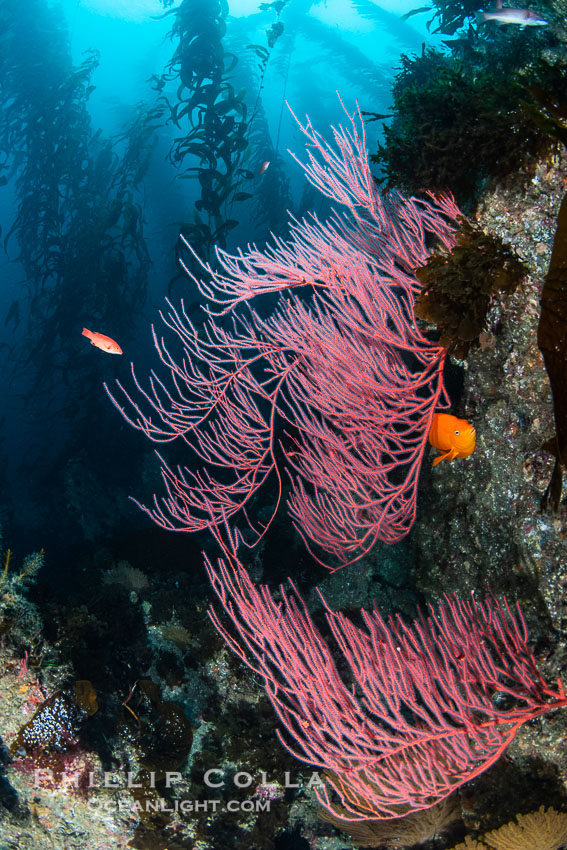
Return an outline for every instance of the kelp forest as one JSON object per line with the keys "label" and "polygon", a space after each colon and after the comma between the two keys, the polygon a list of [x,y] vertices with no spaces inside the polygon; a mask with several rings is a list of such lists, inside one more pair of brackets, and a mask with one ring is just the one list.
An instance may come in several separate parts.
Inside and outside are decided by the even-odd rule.
{"label": "kelp forest", "polygon": [[[116,377],[126,364],[95,356],[80,334],[83,326],[116,338],[128,357],[147,350],[148,329],[164,296],[182,297],[192,317],[199,321],[201,300],[179,262],[199,276],[202,263],[215,263],[215,247],[232,249],[251,240],[262,245],[270,233],[284,235],[289,213],[301,215],[313,205],[314,192],[306,194],[287,152],[292,121],[285,100],[294,96],[296,108],[309,108],[311,117],[328,123],[325,106],[337,107],[335,90],[318,90],[321,74],[311,74],[312,85],[306,102],[298,79],[309,73],[309,52],[316,50],[320,66],[331,61],[355,95],[374,108],[387,94],[387,72],[331,27],[309,15],[311,2],[291,0],[259,4],[252,16],[231,18],[226,0],[185,0],[177,5],[157,1],[153,22],[169,55],[160,71],[149,66],[144,85],[121,116],[122,125],[111,132],[92,119],[91,107],[102,59],[96,43],[74,58],[68,22],[61,7],[46,0],[5,1],[0,8],[0,128],[3,262],[2,427],[0,461],[5,480],[2,523],[14,539],[23,534],[43,546],[92,541],[140,519],[128,501],[128,475],[143,466],[151,477],[151,463],[142,444],[131,444],[101,393],[102,383]],[[164,186],[173,199],[167,209],[156,197]],[[360,14],[372,21],[375,5],[360,3]],[[415,39],[412,29],[400,23],[401,32]],[[324,212],[324,204],[317,198],[317,212]]]}
{"label": "kelp forest", "polygon": [[478,0],[6,0],[0,2],[0,849],[52,850],[356,850],[360,847],[451,850],[564,850],[567,846],[567,499],[567,0],[534,0],[522,5]]}

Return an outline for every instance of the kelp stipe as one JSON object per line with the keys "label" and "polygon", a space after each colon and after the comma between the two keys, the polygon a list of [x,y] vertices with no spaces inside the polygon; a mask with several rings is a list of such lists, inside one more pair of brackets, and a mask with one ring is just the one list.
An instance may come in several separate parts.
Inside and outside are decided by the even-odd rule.
{"label": "kelp stipe", "polygon": [[[228,234],[239,222],[227,216],[227,205],[241,181],[235,171],[246,147],[247,111],[244,89],[236,92],[228,77],[238,63],[238,57],[226,51],[223,44],[229,5],[223,0],[183,0],[180,6],[167,13],[176,16],[169,36],[179,41],[164,75],[154,83],[169,114],[168,118],[183,134],[173,142],[169,155],[170,162],[178,169],[182,178],[198,180],[201,196],[196,200],[192,220],[182,223],[176,247],[176,257],[191,266],[193,259],[185,256],[182,237],[190,243],[198,256],[205,261],[213,260],[215,246],[225,247]],[[172,102],[163,92],[165,82],[179,79],[176,102]],[[181,273],[170,282],[171,289]]]}
{"label": "kelp stipe", "polygon": [[541,296],[541,314],[538,329],[538,346],[542,352],[552,391],[556,434],[543,447],[555,456],[555,464],[550,482],[541,500],[542,511],[550,507],[556,512],[559,508],[562,492],[563,472],[567,462],[567,396],[565,389],[567,382],[567,194],[563,199],[560,209],[550,265]]}
{"label": "kelp stipe", "polygon": [[[105,139],[92,129],[87,103],[94,88],[91,81],[100,59],[92,50],[80,65],[73,67],[59,15],[46,8],[41,0],[32,0],[24,12],[15,2],[1,13],[4,51],[0,71],[0,92],[5,108],[0,130],[0,146],[8,161],[15,161],[9,177],[14,181],[17,209],[3,245],[9,250],[17,243],[18,257],[26,276],[25,287],[9,311],[14,320],[25,315],[26,340],[14,359],[25,373],[27,400],[36,402],[39,394],[47,395],[64,375],[66,395],[91,396],[100,377],[87,359],[79,357],[68,332],[81,313],[93,315],[124,341],[131,335],[132,315],[144,303],[150,258],[144,239],[142,207],[137,192],[152,148],[155,114],[140,110],[118,139]],[[30,74],[30,55],[35,57],[42,74]],[[45,40],[45,31],[52,33],[52,39]]]}

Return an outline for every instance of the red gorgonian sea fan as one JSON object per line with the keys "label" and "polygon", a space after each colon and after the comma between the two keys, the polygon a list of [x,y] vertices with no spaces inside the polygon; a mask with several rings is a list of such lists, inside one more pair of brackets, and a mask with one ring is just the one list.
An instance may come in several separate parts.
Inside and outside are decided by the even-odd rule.
{"label": "red gorgonian sea fan", "polygon": [[[146,390],[132,371],[139,394],[137,400],[118,384],[130,410],[111,394],[113,402],[129,422],[158,444],[183,439],[196,455],[186,467],[173,469],[160,457],[166,495],[144,510],[163,528],[182,531],[217,530],[225,523],[234,528],[240,515],[259,540],[271,522],[255,523],[250,516],[250,500],[272,472],[277,478],[281,497],[283,467],[292,481],[289,510],[299,534],[346,564],[358,559],[380,539],[392,544],[406,535],[415,520],[418,477],[434,410],[448,406],[442,378],[446,350],[427,339],[417,327],[413,307],[421,286],[413,273],[431,253],[431,245],[451,249],[459,210],[448,195],[422,200],[395,193],[380,196],[369,168],[361,116],[350,116],[350,128],[333,129],[335,147],[325,142],[308,121],[301,129],[308,140],[309,162],[303,166],[308,178],[321,192],[347,209],[322,223],[315,217],[291,224],[289,241],[276,240],[262,252],[253,247],[234,256],[217,249],[219,272],[203,265],[209,280],[194,281],[207,301],[208,321],[197,329],[181,306],[160,317],[177,336],[183,351],[177,356],[153,328],[154,343],[169,380],[152,371]],[[259,295],[280,292],[279,304],[266,319],[251,302]],[[289,423],[292,433],[280,442],[275,435],[280,423]]]}
{"label": "red gorgonian sea fan", "polygon": [[281,601],[275,602],[267,586],[256,587],[234,555],[225,547],[226,557],[215,570],[207,560],[207,569],[214,588],[237,633],[235,638],[211,611],[211,619],[226,642],[250,668],[259,675],[283,729],[277,735],[288,751],[303,762],[324,769],[322,786],[316,792],[320,805],[344,822],[392,818],[432,806],[487,769],[500,757],[522,724],[553,709],[567,706],[567,697],[560,679],[554,687],[547,685],[528,646],[526,626],[519,606],[514,610],[493,598],[463,600],[448,594],[437,609],[430,607],[409,626],[398,617],[382,618],[378,611],[361,611],[361,627],[325,603],[327,624],[343,659],[340,669],[294,586],[290,592],[280,587]]}

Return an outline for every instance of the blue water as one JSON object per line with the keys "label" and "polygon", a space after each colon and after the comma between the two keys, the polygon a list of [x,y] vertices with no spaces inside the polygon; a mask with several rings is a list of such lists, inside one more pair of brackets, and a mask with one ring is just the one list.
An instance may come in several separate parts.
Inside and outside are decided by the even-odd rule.
{"label": "blue water", "polygon": [[[381,137],[382,119],[391,111],[392,88],[402,56],[422,56],[426,45],[443,51],[445,36],[432,36],[427,26],[434,9],[405,18],[419,0],[0,0],[0,846],[29,847],[13,835],[53,827],[51,816],[74,827],[75,790],[64,798],[29,787],[30,770],[71,768],[81,779],[84,797],[98,793],[84,790],[92,760],[97,770],[146,771],[144,793],[125,793],[130,803],[154,792],[148,778],[165,771],[183,771],[180,796],[216,804],[233,794],[250,804],[254,788],[206,785],[204,772],[221,766],[232,779],[234,768],[250,773],[258,792],[254,796],[275,801],[271,816],[239,820],[215,809],[201,809],[200,815],[86,823],[81,840],[86,847],[135,849],[304,850],[353,846],[318,822],[304,792],[284,790],[282,777],[328,763],[301,764],[275,738],[277,722],[269,702],[286,693],[298,733],[288,730],[300,743],[313,724],[320,748],[360,696],[343,658],[336,676],[344,676],[342,699],[318,703],[308,695],[324,693],[333,660],[295,664],[313,634],[293,608],[288,633],[278,632],[285,606],[254,595],[261,580],[275,589],[290,575],[327,643],[333,647],[317,585],[330,606],[356,618],[361,605],[385,612],[413,613],[429,587],[415,579],[429,539],[410,496],[416,491],[431,418],[442,394],[442,366],[450,343],[434,341],[433,333],[413,344],[413,266],[433,249],[432,235],[449,247],[458,210],[447,203],[439,216],[415,199],[383,206],[390,233],[414,243],[415,250],[385,250],[391,301],[373,283],[382,281],[380,236],[360,221],[344,231],[357,252],[363,239],[369,254],[358,253],[353,280],[369,280],[367,301],[320,281],[343,280],[341,262],[324,261],[312,277],[299,261],[286,333],[293,337],[296,305],[315,310],[325,304],[311,328],[322,328],[305,346],[302,328],[290,343],[278,338],[276,325],[251,324],[269,348],[259,359],[257,338],[238,349],[247,304],[216,324],[234,335],[224,361],[231,376],[220,393],[219,344],[207,348],[202,289],[179,266],[199,260],[214,264],[216,247],[235,253],[289,236],[289,219],[313,215],[324,221],[333,203],[307,182],[290,151],[306,162],[306,139],[290,110],[326,138],[357,109],[381,118],[366,123],[366,146],[371,155]],[[212,464],[213,499],[193,498],[199,532],[179,534],[157,527],[140,508],[165,492],[153,446],[140,432],[167,423],[157,447],[172,467],[193,466],[186,443],[207,456],[207,429],[226,426],[229,447],[224,461]],[[463,561],[463,586],[474,573],[483,520],[466,529],[467,485],[476,487],[475,471],[448,478],[450,448],[432,490],[433,473],[428,458],[422,512],[432,518],[428,534],[448,541],[447,565],[439,558],[430,587],[454,580]],[[160,340],[168,296],[174,312],[182,299],[203,348],[185,349],[165,335],[174,361],[189,374],[195,361],[205,423],[190,429],[185,443],[166,428],[188,422],[174,405],[192,395],[182,373],[172,393],[162,383],[151,328]],[[454,669],[468,674],[462,683],[466,735],[477,720],[468,697],[477,688],[487,702],[498,688],[477,674],[466,655],[480,656],[492,646],[506,671],[503,630],[454,645]],[[264,691],[259,678],[227,650],[208,606],[215,597],[222,622],[239,606],[243,653],[257,675],[273,642],[282,653],[282,685]],[[225,557],[236,537],[220,506],[245,501],[244,544],[238,551],[253,583],[241,572],[238,588],[248,588],[250,609],[225,572],[222,590],[202,561],[215,564],[221,540]],[[316,458],[306,476],[322,510],[297,509],[296,528],[283,508],[290,485],[271,470]],[[505,680],[498,721],[482,723],[491,736],[515,692],[522,701],[528,690],[539,715],[537,698],[553,696],[536,675],[533,657],[518,663],[516,692]],[[511,55],[529,43],[530,31],[485,29],[466,22],[479,53],[487,46]],[[428,681],[418,673],[453,653],[453,643],[424,638],[415,683]],[[256,467],[237,458],[247,426],[264,415],[249,457],[263,439],[270,446]],[[309,547],[310,538],[336,559],[364,547],[364,559],[330,575]],[[393,644],[376,631],[372,651],[388,646],[393,671],[403,670],[410,654],[393,626]],[[377,520],[372,485],[361,484],[387,464],[385,511]],[[398,713],[399,730],[427,715],[420,691]],[[447,368],[446,385],[453,405],[463,395],[464,369],[457,363]],[[549,214],[530,210],[530,237],[536,232],[545,250]],[[367,376],[374,365],[389,381],[381,408]],[[483,806],[495,809],[477,788],[466,800],[471,824]],[[476,476],[495,499],[502,466]],[[482,352],[506,347],[497,318]],[[274,292],[254,302],[263,320],[275,309]],[[328,370],[325,345],[350,340]],[[325,409],[324,399],[364,411],[360,425],[349,410]],[[487,389],[490,373],[476,383],[500,411],[507,405]],[[111,404],[104,385],[124,404],[132,429]],[[440,707],[452,740],[459,713]],[[460,462],[476,462],[474,443],[457,453]],[[408,431],[423,438],[410,463]],[[497,565],[479,570],[478,596]],[[235,466],[252,479],[231,490]],[[380,663],[360,679],[375,681],[380,694]],[[229,9],[205,30],[207,11]],[[400,357],[383,339],[400,334]],[[390,392],[398,373],[411,389]],[[310,355],[320,381],[307,381]],[[549,659],[545,640],[538,645],[537,660]],[[466,56],[472,45],[465,38],[454,48]],[[417,381],[423,363],[441,363]],[[248,642],[253,609],[262,613]],[[442,517],[443,504],[456,505],[455,516]],[[372,714],[373,700],[361,701],[362,713]],[[388,802],[374,812],[402,811]],[[540,782],[535,794],[554,801]],[[183,53],[175,27],[184,24]],[[471,183],[479,189],[485,178],[484,170]],[[397,753],[411,769],[405,745]],[[393,502],[397,487],[411,494]],[[418,77],[431,59],[415,63]],[[361,531],[373,525],[378,542]],[[526,567],[524,596],[532,591]],[[514,776],[516,755],[505,766]]]}
{"label": "blue water", "polygon": [[[191,220],[199,189],[195,181],[179,179],[179,172],[166,158],[173,142],[184,134],[163,116],[155,125],[147,171],[132,200],[143,209],[143,234],[151,258],[146,294],[135,310],[115,287],[113,308],[106,314],[104,332],[122,335],[126,353],[120,364],[91,359],[89,381],[71,375],[60,359],[86,357],[80,329],[100,321],[74,287],[78,302],[56,332],[29,321],[36,282],[26,283],[27,270],[17,261],[21,253],[17,233],[10,238],[2,265],[1,317],[17,302],[19,322],[1,323],[4,360],[0,388],[4,403],[0,450],[6,480],[0,520],[16,546],[47,546],[53,534],[53,506],[57,500],[57,518],[69,529],[64,535],[80,541],[84,534],[82,515],[94,507],[70,505],[79,496],[65,493],[70,481],[64,467],[69,462],[81,481],[91,480],[77,472],[88,459],[93,440],[129,440],[118,421],[105,438],[96,421],[108,417],[107,401],[99,388],[103,380],[127,374],[130,357],[136,361],[140,374],[154,363],[149,330],[176,271],[174,249],[180,222]],[[255,174],[264,158],[278,155],[288,195],[273,201],[279,215],[268,225],[284,235],[288,209],[303,214],[304,175],[287,151],[303,154],[304,140],[285,103],[286,99],[300,120],[308,115],[321,133],[344,118],[337,91],[349,110],[359,107],[387,114],[392,80],[401,53],[420,53],[424,40],[432,41],[425,27],[427,16],[419,15],[405,22],[400,16],[413,7],[412,0],[379,4],[366,0],[323,2],[291,0],[278,18],[273,9],[259,11],[257,2],[231,3],[223,44],[240,59],[231,78],[236,90],[244,86],[249,116],[257,105],[264,148],[250,145],[242,165]],[[19,21],[25,35],[18,50],[22,68],[29,50],[30,92],[40,91],[34,83],[39,77],[46,83],[54,54],[65,65],[79,67],[94,49],[98,54],[98,65],[92,73],[86,107],[92,136],[100,130],[99,142],[111,139],[117,156],[125,149],[118,139],[135,117],[138,105],[151,109],[158,101],[150,79],[161,77],[177,43],[168,36],[174,19],[159,2],[88,2],[84,0],[50,3],[39,0],[28,10],[9,3],[5,9]],[[8,161],[11,179],[1,189],[0,223],[3,239],[13,225],[19,202],[15,187],[22,174],[22,154]],[[242,204],[238,211],[239,226],[229,234],[228,249],[265,239],[267,224],[258,224],[250,204]],[[266,32],[279,20],[285,29],[270,53],[261,92],[257,58],[248,45],[267,46]],[[54,362],[41,377],[41,388],[30,386],[38,355],[45,368],[45,358],[31,351],[43,327]],[[130,494],[137,481],[122,478],[122,469],[109,458],[115,486]],[[80,433],[72,409],[85,411],[87,404],[81,393],[87,393],[91,433]],[[177,280],[173,295],[195,300],[195,289]],[[368,147],[372,151],[381,126],[379,122],[367,125]],[[161,93],[176,103],[178,79],[166,83]],[[110,534],[115,511],[106,510],[105,529]],[[322,213],[322,199],[312,195],[309,204]],[[101,458],[110,453],[101,447]]]}

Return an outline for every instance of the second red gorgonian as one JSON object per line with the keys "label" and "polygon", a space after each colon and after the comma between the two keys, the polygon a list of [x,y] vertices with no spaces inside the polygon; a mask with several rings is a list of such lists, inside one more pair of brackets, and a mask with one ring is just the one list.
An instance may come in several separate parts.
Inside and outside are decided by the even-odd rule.
{"label": "second red gorgonian", "polygon": [[234,553],[227,546],[216,568],[206,559],[210,581],[233,627],[228,630],[213,609],[210,618],[228,646],[259,676],[280,723],[278,738],[290,753],[303,762],[324,769],[315,797],[336,823],[394,818],[434,805],[489,768],[499,759],[523,724],[553,710],[567,707],[567,698],[561,679],[553,687],[546,683],[529,648],[527,630],[521,610],[490,597],[483,602],[473,596],[464,600],[450,594],[436,607],[420,613],[411,625],[397,616],[384,619],[377,610],[360,612],[360,626],[324,602],[328,630],[339,653],[340,663],[312,619],[297,589],[280,587],[277,601],[266,586],[255,586]]}
{"label": "second red gorgonian", "polygon": [[[418,477],[434,411],[449,406],[442,379],[446,350],[428,339],[415,324],[414,304],[421,287],[413,272],[430,256],[432,247],[451,249],[459,210],[449,196],[430,197],[427,201],[392,193],[381,197],[370,171],[361,116],[349,116],[350,127],[333,129],[334,146],[325,142],[308,121],[301,128],[308,140],[307,177],[321,192],[345,208],[323,223],[315,216],[291,223],[289,241],[275,240],[262,252],[253,247],[233,255],[217,249],[218,271],[204,265],[208,280],[194,280],[207,303],[208,320],[197,328],[181,306],[160,316],[182,345],[179,354],[153,329],[154,342],[167,376],[152,372],[146,389],[133,372],[138,398],[117,384],[129,407],[128,413],[115,394],[110,397],[128,421],[158,444],[182,439],[195,454],[184,467],[171,468],[160,455],[166,494],[144,510],[165,529],[188,531],[210,528],[214,533],[227,522],[242,541],[237,524],[242,519],[259,540],[272,520],[254,521],[250,509],[253,496],[270,475],[276,476],[279,494],[273,503],[272,519],[280,503],[284,468],[289,476],[292,491],[287,504],[295,525],[309,547],[315,544],[343,565],[357,560],[379,540],[394,543],[406,535],[415,520]],[[254,306],[257,298],[268,293],[279,293],[278,304],[268,317]]]}

